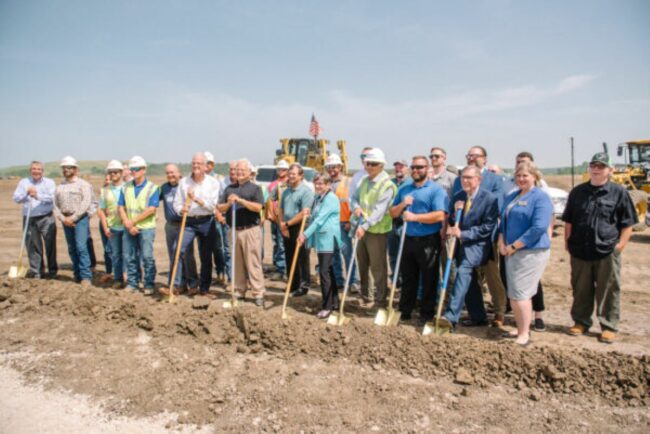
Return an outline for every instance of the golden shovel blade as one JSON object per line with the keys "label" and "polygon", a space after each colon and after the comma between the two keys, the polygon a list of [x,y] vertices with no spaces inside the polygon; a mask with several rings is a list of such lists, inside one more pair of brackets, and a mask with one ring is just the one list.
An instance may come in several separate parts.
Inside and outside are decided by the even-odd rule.
{"label": "golden shovel blade", "polygon": [[399,322],[401,318],[401,312],[393,309],[389,309],[388,314],[388,315],[385,326],[396,326]]}
{"label": "golden shovel blade", "polygon": [[338,313],[331,313],[329,317],[328,316],[327,324],[330,325],[334,325],[341,326],[346,324],[349,323],[350,319],[344,315],[340,316],[339,315]]}
{"label": "golden shovel blade", "polygon": [[374,320],[374,324],[379,326],[383,326],[387,325],[388,315],[388,313],[386,309],[380,308],[378,310]]}
{"label": "golden shovel blade", "polygon": [[18,266],[11,266],[8,275],[8,277],[13,279],[18,278],[22,278],[26,276],[28,270],[26,266],[20,265],[16,265]]}

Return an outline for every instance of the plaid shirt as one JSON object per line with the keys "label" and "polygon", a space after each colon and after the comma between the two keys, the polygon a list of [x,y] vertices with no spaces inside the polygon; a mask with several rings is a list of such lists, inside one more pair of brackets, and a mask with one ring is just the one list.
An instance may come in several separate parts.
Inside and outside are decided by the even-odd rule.
{"label": "plaid shirt", "polygon": [[92,186],[85,180],[76,177],[71,181],[65,180],[56,187],[55,198],[54,214],[61,222],[66,218],[70,218],[75,222],[80,219],[83,215],[89,213],[92,204],[93,196]]}

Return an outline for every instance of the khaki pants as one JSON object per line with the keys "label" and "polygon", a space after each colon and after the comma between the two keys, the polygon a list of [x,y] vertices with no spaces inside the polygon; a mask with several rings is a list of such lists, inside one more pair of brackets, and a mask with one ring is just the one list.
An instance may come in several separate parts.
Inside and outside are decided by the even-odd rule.
{"label": "khaki pants", "polygon": [[[505,314],[506,306],[506,291],[500,275],[498,264],[498,260],[491,258],[487,264],[479,268],[486,281],[491,297],[493,308],[495,315],[500,315],[502,318]],[[495,255],[498,259],[498,248],[495,243],[493,247]]]}
{"label": "khaki pants", "polygon": [[[384,306],[387,292],[387,260],[386,256],[387,242],[387,234],[375,234],[366,232],[363,238],[358,241],[357,254],[358,267],[361,284],[361,294],[364,300],[377,302],[381,308]],[[375,295],[370,291],[369,272],[371,270],[376,289]]]}
{"label": "khaki pants", "polygon": [[587,261],[571,256],[571,281],[574,298],[571,310],[571,315],[575,323],[582,325],[589,329],[592,324],[592,316],[595,302],[597,319],[601,325],[601,329],[616,331],[620,316],[620,280],[621,254],[615,251],[603,259],[591,261]]}
{"label": "khaki pants", "polygon": [[261,257],[261,231],[259,226],[255,226],[250,228],[236,232],[235,253],[235,277],[234,275],[235,288],[240,296],[244,296],[247,289],[250,289],[253,297],[258,298],[263,297],[265,292],[264,279]]}

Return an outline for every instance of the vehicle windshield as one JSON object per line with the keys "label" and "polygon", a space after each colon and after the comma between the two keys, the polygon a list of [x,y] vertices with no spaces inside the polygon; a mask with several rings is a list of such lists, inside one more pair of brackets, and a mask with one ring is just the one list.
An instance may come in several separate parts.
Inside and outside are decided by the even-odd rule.
{"label": "vehicle windshield", "polygon": [[275,169],[273,168],[259,168],[258,171],[256,178],[256,181],[261,182],[267,182],[269,183],[273,181],[277,178],[277,173]]}
{"label": "vehicle windshield", "polygon": [[315,171],[314,169],[308,168],[304,168],[304,180],[311,182],[312,182],[316,172]]}
{"label": "vehicle windshield", "polygon": [[650,163],[650,145],[630,145],[629,151],[630,159],[630,163],[633,164],[646,163]]}

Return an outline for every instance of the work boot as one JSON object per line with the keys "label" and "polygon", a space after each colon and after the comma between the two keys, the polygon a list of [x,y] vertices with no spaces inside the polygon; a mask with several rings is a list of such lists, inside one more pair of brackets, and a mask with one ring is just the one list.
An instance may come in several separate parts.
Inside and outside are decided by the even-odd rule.
{"label": "work boot", "polygon": [[584,326],[580,324],[576,323],[574,325],[567,330],[567,334],[571,335],[572,336],[577,336],[586,334],[589,330]]}
{"label": "work boot", "polygon": [[609,344],[613,343],[616,337],[615,332],[605,329],[605,331],[604,329],[599,337],[600,342]]}
{"label": "work boot", "polygon": [[122,282],[114,282],[112,286],[113,289],[117,289],[119,290],[124,288],[124,283]]}

